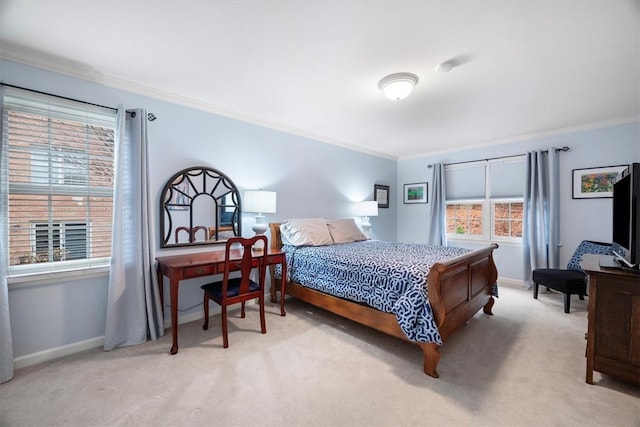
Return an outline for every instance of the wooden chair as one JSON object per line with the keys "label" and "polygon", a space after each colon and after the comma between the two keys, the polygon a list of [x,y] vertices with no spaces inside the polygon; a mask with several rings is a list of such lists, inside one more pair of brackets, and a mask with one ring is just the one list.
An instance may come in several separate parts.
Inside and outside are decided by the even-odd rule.
{"label": "wooden chair", "polygon": [[[264,290],[267,260],[267,238],[262,235],[257,235],[251,238],[234,237],[227,240],[225,250],[225,258],[224,271],[222,280],[200,286],[204,291],[204,320],[203,329],[207,331],[209,320],[209,300],[213,300],[221,306],[223,341],[224,348],[228,348],[227,306],[234,304],[241,303],[241,317],[245,318],[245,302],[257,298],[259,302],[261,333],[266,334]],[[239,243],[243,249],[241,258],[235,259],[230,259],[230,252],[233,245]],[[252,270],[256,265],[258,269],[258,283],[250,278]],[[259,241],[263,241],[261,252],[252,252],[252,247]],[[240,277],[230,278],[230,272],[239,271]]]}

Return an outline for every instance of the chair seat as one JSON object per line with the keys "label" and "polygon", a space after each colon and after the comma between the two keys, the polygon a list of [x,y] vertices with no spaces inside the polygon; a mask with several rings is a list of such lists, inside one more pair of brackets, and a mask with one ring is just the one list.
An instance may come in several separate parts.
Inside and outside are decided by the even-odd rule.
{"label": "chair seat", "polygon": [[533,282],[537,284],[542,285],[567,294],[573,294],[586,295],[586,274],[580,271],[573,270],[553,269],[538,269],[533,271]]}
{"label": "chair seat", "polygon": [[[218,299],[222,299],[222,281],[205,284],[200,287],[213,298]],[[239,295],[240,288],[241,278],[230,278],[228,284],[227,297],[233,297]],[[255,292],[260,290],[260,285],[253,280],[249,280],[249,292]]]}

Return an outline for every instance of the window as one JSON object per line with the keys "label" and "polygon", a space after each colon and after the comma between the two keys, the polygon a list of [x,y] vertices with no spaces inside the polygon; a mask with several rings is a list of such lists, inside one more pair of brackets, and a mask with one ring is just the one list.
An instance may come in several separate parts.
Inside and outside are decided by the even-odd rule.
{"label": "window", "polygon": [[115,111],[105,108],[4,86],[2,134],[3,154],[2,175],[8,184],[8,199],[9,275],[56,271],[108,265],[111,248],[113,189]]}
{"label": "window", "polygon": [[32,230],[32,245],[35,249],[33,258],[28,259],[28,263],[62,261],[77,259],[86,259],[89,250],[91,249],[87,247],[87,227],[86,223],[34,223]]}
{"label": "window", "polygon": [[458,237],[462,236],[472,238],[480,238],[484,237],[484,200],[482,201],[475,201],[455,202],[447,203],[446,208],[446,215],[447,233],[451,235],[455,234]]}
{"label": "window", "polygon": [[448,239],[471,239],[509,241],[519,242],[522,236],[523,200],[525,169],[524,155],[511,158],[479,161],[446,166],[446,222]]}
{"label": "window", "polygon": [[492,200],[493,238],[503,240],[517,240],[522,238],[523,220],[523,199],[517,199],[515,200]]}

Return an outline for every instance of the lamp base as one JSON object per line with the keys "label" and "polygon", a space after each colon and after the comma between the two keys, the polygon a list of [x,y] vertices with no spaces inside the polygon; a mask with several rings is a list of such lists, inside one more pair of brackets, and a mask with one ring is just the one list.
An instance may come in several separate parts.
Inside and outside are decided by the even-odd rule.
{"label": "lamp base", "polygon": [[[261,235],[265,233],[268,227],[265,221],[265,217],[260,214],[255,217],[256,221],[252,228],[252,229],[256,235]],[[262,242],[257,242],[252,249],[256,252],[263,252],[264,250]]]}
{"label": "lamp base", "polygon": [[260,214],[255,217],[256,222],[252,227],[252,229],[256,235],[260,235],[265,233],[268,227],[265,221],[265,216]]}
{"label": "lamp base", "polygon": [[362,228],[365,232],[369,232],[371,228],[371,224],[369,221],[369,217],[367,216],[363,216],[361,222],[361,226]]}

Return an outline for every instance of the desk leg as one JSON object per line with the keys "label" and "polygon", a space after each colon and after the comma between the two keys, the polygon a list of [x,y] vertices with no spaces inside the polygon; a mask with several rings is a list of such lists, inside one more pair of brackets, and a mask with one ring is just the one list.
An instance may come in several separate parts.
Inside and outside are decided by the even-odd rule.
{"label": "desk leg", "polygon": [[164,276],[160,268],[160,266],[158,266],[157,271],[157,281],[159,289],[158,288],[160,298],[162,315],[163,320],[164,322]]}
{"label": "desk leg", "polygon": [[178,351],[178,296],[179,280],[171,277],[170,282],[170,288],[171,310],[171,316],[172,338],[173,341],[171,351],[170,349],[170,354],[175,355]]}
{"label": "desk leg", "polygon": [[271,299],[271,303],[276,303],[277,301],[277,292],[275,286],[275,279],[273,279],[273,269],[272,267],[270,272],[272,276],[271,280],[270,295]]}
{"label": "desk leg", "polygon": [[285,308],[285,298],[286,286],[287,270],[286,259],[281,263],[282,269],[282,275],[280,287],[280,300],[281,316],[285,316],[286,315]]}

